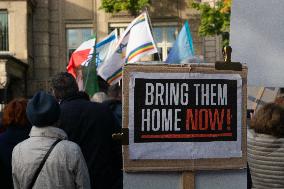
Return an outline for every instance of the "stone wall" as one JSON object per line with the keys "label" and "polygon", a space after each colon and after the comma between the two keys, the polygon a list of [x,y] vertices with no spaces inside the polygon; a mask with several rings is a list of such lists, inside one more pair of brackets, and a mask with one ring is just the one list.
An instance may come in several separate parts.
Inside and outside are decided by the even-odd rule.
{"label": "stone wall", "polygon": [[[29,63],[30,63],[28,87],[28,94],[31,95],[39,89],[49,90],[48,80],[55,74],[60,71],[65,71],[67,62],[66,32],[66,28],[73,25],[88,24],[94,28],[97,33],[98,41],[105,37],[109,31],[109,22],[121,22],[128,23],[132,21],[134,17],[130,15],[122,13],[116,14],[109,14],[100,9],[101,0],[35,0],[35,6],[32,12],[32,40],[29,40],[29,46],[31,43],[32,54]],[[202,38],[198,36],[198,28],[200,21],[198,12],[188,6],[188,0],[176,0],[178,1],[166,0],[160,1],[153,1],[153,6],[149,9],[150,17],[153,22],[173,21],[177,23],[179,28],[181,28],[185,20],[189,20],[190,27],[193,39],[195,50],[195,54],[200,57],[205,59],[206,62],[214,62],[220,58],[220,54],[218,50],[220,42],[219,37]]]}
{"label": "stone wall", "polygon": [[32,14],[32,40],[28,42],[32,44],[32,51],[33,62],[30,62],[29,74],[28,81],[29,85],[28,90],[28,95],[31,96],[36,91],[40,89],[40,83],[48,79],[51,73],[50,72],[49,42],[50,38],[49,23],[50,16],[49,5],[49,0],[37,0],[36,5],[33,10]]}
{"label": "stone wall", "polygon": [[0,9],[9,11],[8,12],[8,16],[9,46],[9,52],[14,56],[24,62],[27,63],[27,18],[26,20],[27,14],[27,6],[28,6],[26,1],[0,1]]}
{"label": "stone wall", "polygon": [[[0,10],[6,10],[8,14],[8,36],[9,46],[8,51],[0,51],[0,87],[2,95],[1,96],[1,103],[5,102],[6,103],[12,99],[18,97],[24,97],[26,94],[26,72],[28,65],[28,25],[27,20],[30,1],[26,0],[18,1],[14,1],[2,0],[0,3]],[[1,105],[0,110],[1,110]]]}
{"label": "stone wall", "polygon": [[33,18],[32,41],[31,39],[33,54],[32,52],[33,61],[29,71],[29,84],[28,91],[29,97],[36,91],[40,89],[46,90],[50,90],[49,81],[52,76],[57,72],[65,70],[65,44],[65,31],[63,22],[62,9],[62,1],[54,0],[36,0],[36,5],[33,11]]}
{"label": "stone wall", "polygon": [[53,75],[61,71],[65,71],[67,62],[66,53],[67,48],[66,45],[66,27],[68,23],[80,23],[82,22],[93,23],[93,7],[92,5],[94,0],[36,0],[36,5],[33,11],[33,31],[32,29],[33,36],[31,41],[33,48],[31,67],[29,71],[29,81],[28,93],[30,97],[38,89],[50,90],[49,81]]}

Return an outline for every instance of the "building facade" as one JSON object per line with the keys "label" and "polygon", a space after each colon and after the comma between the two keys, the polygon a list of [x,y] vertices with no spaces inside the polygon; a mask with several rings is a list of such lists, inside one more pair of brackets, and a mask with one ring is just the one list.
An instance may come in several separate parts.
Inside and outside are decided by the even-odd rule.
{"label": "building facade", "polygon": [[[98,41],[103,38],[111,31],[117,27],[120,34],[135,17],[125,12],[113,14],[106,13],[100,8],[101,4],[101,0],[0,0],[0,88],[7,100],[19,96],[31,96],[36,90],[49,90],[49,81],[52,76],[58,72],[65,71],[70,56],[75,49],[84,41],[88,39],[96,32]],[[164,60],[173,44],[177,35],[185,20],[189,20],[195,50],[195,54],[206,62],[214,62],[220,59],[220,39],[217,37],[203,38],[199,37],[197,32],[200,20],[199,15],[197,11],[188,6],[188,0],[161,0],[152,2],[151,6],[148,10],[151,21],[152,29],[153,33],[160,55],[154,55],[148,58],[157,61],[160,57]]]}
{"label": "building facade", "polygon": [[31,2],[23,1],[0,1],[0,103],[1,105],[5,103],[15,97],[26,96],[28,87],[27,80],[29,64],[28,61],[28,28],[27,17],[30,13]]}

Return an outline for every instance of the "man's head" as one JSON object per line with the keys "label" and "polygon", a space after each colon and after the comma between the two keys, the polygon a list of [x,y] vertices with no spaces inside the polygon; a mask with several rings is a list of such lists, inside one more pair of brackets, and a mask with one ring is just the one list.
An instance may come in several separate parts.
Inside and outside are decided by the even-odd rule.
{"label": "man's head", "polygon": [[273,103],[268,103],[259,109],[253,117],[251,121],[250,126],[254,131],[258,133],[262,133],[272,135],[276,137],[284,137],[284,109],[281,105]]}
{"label": "man's head", "polygon": [[53,92],[55,96],[58,100],[61,100],[68,97],[75,95],[78,91],[78,86],[74,77],[70,74],[66,72],[60,72],[53,77],[51,83]]}
{"label": "man's head", "polygon": [[121,86],[118,84],[113,85],[109,86],[108,90],[108,94],[109,98],[113,99],[120,100],[122,99],[122,95]]}

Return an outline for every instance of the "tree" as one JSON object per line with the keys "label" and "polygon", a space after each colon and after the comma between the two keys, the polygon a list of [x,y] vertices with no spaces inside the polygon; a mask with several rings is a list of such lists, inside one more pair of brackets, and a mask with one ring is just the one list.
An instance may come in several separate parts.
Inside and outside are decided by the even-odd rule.
{"label": "tree", "polygon": [[141,10],[145,7],[150,5],[150,0],[102,0],[102,4],[100,8],[105,10],[105,11],[109,13],[113,13],[123,11],[128,11],[133,15],[135,15]]}
{"label": "tree", "polygon": [[231,5],[232,1],[230,0],[221,0],[213,7],[212,7],[207,3],[192,3],[192,7],[200,11],[201,15],[201,22],[200,24],[198,33],[202,36],[208,36],[221,35],[222,37],[222,45],[225,46],[229,44],[229,33],[230,21]]}

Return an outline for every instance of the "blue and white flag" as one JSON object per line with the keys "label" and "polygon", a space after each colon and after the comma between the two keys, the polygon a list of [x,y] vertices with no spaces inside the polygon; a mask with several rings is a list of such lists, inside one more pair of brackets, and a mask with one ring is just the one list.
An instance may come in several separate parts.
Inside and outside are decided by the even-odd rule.
{"label": "blue and white flag", "polygon": [[194,52],[193,43],[191,35],[189,26],[188,21],[186,21],[179,34],[172,48],[171,49],[165,62],[167,63],[176,64],[180,63],[184,60],[187,59],[194,58]]}
{"label": "blue and white flag", "polygon": [[106,59],[110,54],[113,49],[114,44],[116,43],[118,38],[117,35],[117,31],[115,28],[115,30],[111,32],[108,36],[98,43],[96,45],[96,65],[97,69],[104,63]]}
{"label": "blue and white flag", "polygon": [[124,64],[137,62],[142,57],[156,53],[157,51],[148,21],[148,15],[144,12],[132,21],[128,26],[124,32],[115,45],[114,50],[111,54],[106,60],[104,64],[98,69],[98,74],[106,81],[111,85],[116,84],[122,77],[122,68]]}

